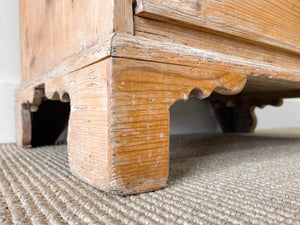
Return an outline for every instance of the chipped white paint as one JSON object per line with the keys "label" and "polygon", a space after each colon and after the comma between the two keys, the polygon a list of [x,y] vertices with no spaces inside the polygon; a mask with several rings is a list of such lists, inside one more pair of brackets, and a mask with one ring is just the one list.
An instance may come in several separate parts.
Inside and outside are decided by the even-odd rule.
{"label": "chipped white paint", "polygon": [[72,132],[71,127],[69,122],[68,125],[68,133]]}
{"label": "chipped white paint", "polygon": [[91,180],[85,177],[83,177],[83,180],[88,183],[91,183]]}
{"label": "chipped white paint", "polygon": [[71,111],[70,109],[71,113],[76,111],[76,109],[74,105],[71,105]]}

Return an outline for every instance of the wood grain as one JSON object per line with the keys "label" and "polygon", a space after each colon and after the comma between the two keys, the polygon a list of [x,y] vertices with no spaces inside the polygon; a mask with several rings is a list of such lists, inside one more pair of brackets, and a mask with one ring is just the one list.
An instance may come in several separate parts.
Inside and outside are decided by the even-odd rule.
{"label": "wood grain", "polygon": [[16,136],[16,140],[19,146],[31,146],[31,139],[32,131],[31,118],[30,105],[23,102],[26,102],[26,98],[23,98],[24,101],[16,102],[15,111],[15,116]]}
{"label": "wood grain", "polygon": [[84,51],[89,48],[95,45],[104,38],[105,40],[113,31],[112,0],[91,0],[88,4],[84,1],[58,0],[37,1],[25,0],[20,0],[20,27],[22,74],[22,81],[27,80],[44,72],[51,69],[65,59]]}
{"label": "wood grain", "polygon": [[250,1],[232,0],[170,0],[137,0],[137,6],[135,12],[136,15],[147,18],[164,21],[194,28],[198,27],[220,32],[226,35],[231,35],[253,42],[266,45],[270,45],[276,48],[280,48],[292,52],[300,54],[300,0],[294,0],[283,1],[279,0],[268,1],[254,0]]}
{"label": "wood grain", "polygon": [[[241,57],[240,48],[245,46],[238,47],[224,54],[209,48],[195,47],[169,41],[165,41],[165,39],[157,40],[151,39],[147,37],[137,36],[131,37],[121,34],[115,36],[112,43],[112,55],[121,58],[140,59],[148,61],[152,61],[170,64],[183,65],[193,67],[190,69],[210,71],[210,75],[218,71],[226,71],[237,74],[245,74],[250,77],[256,77],[260,79],[270,80],[270,81],[279,85],[281,82],[288,81],[292,81],[295,83],[290,82],[286,87],[287,88],[298,86],[295,82],[300,82],[300,69],[298,66],[300,62],[300,57],[291,55],[287,55],[277,52],[269,52],[269,53],[257,51],[251,51],[251,46],[245,47],[245,51],[249,50],[253,57]],[[220,47],[217,41],[211,44],[215,44],[214,48]],[[259,58],[267,58],[267,60],[260,60]],[[229,45],[223,45],[224,48],[231,46]],[[207,45],[209,46],[209,41]]]}
{"label": "wood grain", "polygon": [[[78,57],[78,55],[83,55],[89,57],[92,51],[100,48],[106,45],[107,41],[116,32],[133,34],[133,23],[132,0],[92,0],[87,3],[84,1],[58,0],[38,1],[20,0],[20,28],[22,72],[22,81],[25,81],[49,70],[51,70],[63,61]],[[83,67],[89,64],[78,61],[76,63]],[[99,56],[95,61],[100,60]],[[103,48],[102,53],[106,53]]]}
{"label": "wood grain", "polygon": [[[169,108],[177,99],[187,99],[191,91],[195,88],[200,92],[203,98],[208,97],[217,86],[221,92],[235,94],[243,89],[247,76],[222,72],[213,75],[202,73],[200,80],[196,78],[200,75],[198,70],[191,71],[191,67],[117,58],[110,58],[77,71],[43,80],[44,91],[46,99],[61,98],[65,93],[69,93],[71,105],[68,136],[68,148],[70,165],[72,173],[86,182],[100,189],[121,194],[128,194],[144,192],[160,188],[166,185],[168,175],[169,139]],[[20,104],[26,101],[33,105],[33,100],[24,98],[27,96],[31,98],[33,94],[27,93],[34,90],[32,86],[27,88],[19,89],[16,94],[16,102]],[[26,132],[23,128],[19,127],[19,133]],[[18,144],[23,145],[22,139]]]}
{"label": "wood grain", "polygon": [[[148,42],[159,42],[164,47],[169,46],[176,49],[176,46],[187,46],[195,49],[213,53],[218,56],[225,56],[222,58],[235,58],[239,60],[244,60],[272,66],[282,66],[293,69],[299,69],[299,55],[290,54],[283,51],[266,46],[258,45],[234,38],[226,37],[214,33],[197,30],[168,23],[136,17],[135,18],[135,38],[149,39]],[[189,51],[195,52],[191,50],[187,50],[183,52],[185,53]]]}
{"label": "wood grain", "polygon": [[[43,87],[43,98],[54,100],[60,99],[65,102],[69,98],[71,107],[68,131],[68,150],[70,167],[73,174],[80,178],[84,181],[92,184],[100,189],[109,191],[109,184],[108,180],[110,175],[108,167],[109,166],[108,159],[109,150],[108,139],[108,104],[107,78],[110,71],[110,59],[106,59],[98,63],[77,71],[64,74],[58,74],[53,77],[45,77],[30,86],[24,87],[23,89],[19,88],[16,93],[16,127],[18,135],[17,141],[20,146],[31,145],[31,134],[24,125],[28,118],[24,118],[24,114],[21,114],[20,107],[23,104],[28,103],[28,112],[37,97],[35,90],[35,85],[39,84],[38,87]],[[29,125],[31,123],[30,118],[29,116]],[[65,97],[68,92],[68,98]]]}
{"label": "wood grain", "polygon": [[126,33],[133,34],[134,30],[133,12],[132,3],[133,5],[132,0],[113,0],[114,2],[114,12],[113,16],[114,20],[113,19],[114,32]]}
{"label": "wood grain", "polygon": [[[186,100],[191,93],[202,99],[210,96],[214,91],[224,95],[239,96],[235,99],[241,101],[250,94],[241,92],[247,82],[247,70],[242,70],[238,73],[234,70],[213,70],[209,68],[156,62],[132,59],[125,59],[111,57],[76,71],[65,74],[60,74],[46,78],[42,77],[31,85],[26,85],[16,93],[16,104],[29,104],[29,108],[33,104],[35,97],[33,84],[40,84],[36,87],[44,87],[45,96],[49,99],[58,98],[62,100],[65,93],[69,93],[71,108],[69,124],[68,143],[70,166],[73,174],[93,186],[106,191],[125,195],[158,189],[166,185],[168,174],[169,158],[169,107],[176,101],[180,99]],[[22,133],[21,137],[28,138],[28,134],[25,128],[19,125],[17,133]],[[300,82],[291,82],[294,86],[300,88]],[[22,140],[18,139],[18,144],[23,145]],[[19,112],[17,118],[21,118]]]}
{"label": "wood grain", "polygon": [[[250,1],[225,0],[219,1],[205,0],[201,1],[173,0],[137,0],[137,16],[133,16],[132,0],[92,0],[88,3],[81,1],[54,0],[33,2],[28,0],[22,0],[20,4],[21,20],[22,82],[15,94],[17,141],[22,146],[32,144],[32,114],[42,109],[42,102],[48,99],[70,103],[70,114],[68,131],[68,148],[70,168],[73,174],[82,180],[104,191],[121,194],[134,194],[158,189],[166,185],[169,168],[169,107],[179,99],[187,100],[191,94],[201,99],[211,97],[212,101],[220,102],[223,108],[228,106],[228,101],[241,105],[246,105],[241,112],[247,112],[248,119],[253,105],[272,104],[274,99],[300,96],[300,64],[299,33],[300,29],[299,0],[291,7],[292,1]],[[254,121],[250,123],[246,121],[241,128],[251,129]],[[269,7],[268,13],[264,10]]]}
{"label": "wood grain", "polygon": [[166,184],[168,174],[169,154],[169,107],[176,101],[180,99],[187,99],[191,91],[195,88],[201,93],[202,98],[209,96],[214,89],[218,86],[222,93],[238,93],[244,86],[246,79],[244,75],[230,74],[224,72],[216,73],[212,76],[204,71],[191,70],[191,67],[125,59],[113,59],[111,92],[111,113],[110,117],[111,125],[111,131],[112,177],[113,187],[118,193],[130,190],[136,192],[141,192],[160,187]]}

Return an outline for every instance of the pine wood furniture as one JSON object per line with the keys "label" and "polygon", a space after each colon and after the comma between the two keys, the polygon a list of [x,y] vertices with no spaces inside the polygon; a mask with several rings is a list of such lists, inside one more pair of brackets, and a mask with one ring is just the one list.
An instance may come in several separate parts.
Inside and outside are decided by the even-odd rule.
{"label": "pine wood furniture", "polygon": [[169,107],[177,100],[186,100],[190,95],[203,99],[209,97],[224,132],[251,132],[255,126],[254,107],[268,104],[279,105],[282,98],[296,97],[300,96],[300,0],[251,0],[88,0],[44,0],[38,1],[20,0],[20,24],[22,67],[22,82],[15,94],[17,143],[22,146],[34,146],[52,143],[68,123],[68,148],[70,168],[73,174],[84,181],[104,191],[121,194],[132,194],[158,189],[166,185],[169,171]]}

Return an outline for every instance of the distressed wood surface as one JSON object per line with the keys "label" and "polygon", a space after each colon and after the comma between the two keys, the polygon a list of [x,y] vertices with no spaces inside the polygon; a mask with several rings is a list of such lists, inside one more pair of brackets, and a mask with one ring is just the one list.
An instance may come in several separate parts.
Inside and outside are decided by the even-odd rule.
{"label": "distressed wood surface", "polygon": [[[205,32],[163,22],[135,17],[135,36],[130,36],[123,34],[118,34],[113,38],[112,45],[112,55],[119,57],[139,59],[182,65],[186,65],[200,68],[209,69],[213,72],[215,70],[224,70],[239,73],[245,73],[253,80],[257,77],[265,86],[270,83],[268,91],[272,91],[271,86],[278,90],[284,91],[299,88],[293,82],[300,82],[300,56],[294,54],[290,54],[280,50],[265,46],[265,47],[243,41]],[[252,85],[251,92],[255,92],[255,85]],[[261,85],[258,85],[258,91],[261,91]]]}
{"label": "distressed wood surface", "polygon": [[113,0],[114,2],[114,9],[113,20],[114,32],[126,33],[133,34],[134,30],[133,13],[132,0]]}
{"label": "distressed wood surface", "polygon": [[[242,69],[243,73],[237,73],[233,70],[211,70],[207,68],[179,65],[139,60],[115,58],[109,58],[79,70],[65,74],[54,76],[47,78],[43,77],[34,83],[36,87],[28,85],[17,91],[16,96],[17,105],[27,104],[29,109],[36,109],[31,105],[40,104],[35,89],[43,86],[46,99],[60,99],[64,101],[63,97],[65,93],[69,93],[71,107],[68,136],[68,146],[70,166],[73,174],[93,186],[106,191],[121,194],[133,194],[157,189],[166,185],[168,175],[169,139],[169,108],[176,100],[188,98],[190,93],[202,99],[210,96],[213,91],[226,95],[234,95],[242,91],[247,81],[247,71]],[[24,115],[17,109],[16,113],[17,121],[17,132],[22,134],[18,140],[18,144],[22,145],[30,135],[24,127]],[[300,89],[300,82],[294,83]],[[265,104],[270,103],[267,98]]]}
{"label": "distressed wood surface", "polygon": [[[299,0],[295,1],[294,8],[290,8],[291,0],[284,2],[277,0],[273,2],[256,0],[248,3],[247,11],[245,1],[228,0],[218,1],[183,1],[137,0],[137,16],[133,16],[132,0],[92,0],[88,3],[77,1],[57,0],[33,2],[26,0],[20,2],[21,16],[22,82],[15,95],[17,141],[19,145],[26,146],[33,144],[33,126],[37,131],[43,123],[34,123],[33,115],[45,114],[42,109],[47,99],[71,103],[68,131],[68,148],[70,168],[73,174],[82,180],[104,191],[121,194],[133,194],[158,189],[166,185],[169,167],[169,108],[176,100],[185,99],[192,95],[202,99],[210,97],[223,110],[234,103],[242,126],[232,128],[251,130],[255,122],[252,112],[253,107],[271,103],[284,97],[300,97],[300,84],[299,27],[295,25],[300,17],[293,13],[299,11]],[[290,15],[290,20],[282,27],[274,12],[278,15]],[[279,6],[268,10],[269,14],[262,15],[262,6],[271,5]],[[259,15],[255,24],[248,23],[256,16],[255,9]],[[58,119],[63,122],[61,128],[65,123],[65,114]],[[159,3],[160,7],[152,8]]]}
{"label": "distressed wood surface", "polygon": [[186,26],[203,28],[220,32],[227,35],[231,35],[257,43],[267,44],[277,48],[281,48],[299,54],[300,52],[300,0],[288,0],[284,1],[278,0],[269,1],[255,0],[250,1],[232,0],[137,0],[136,15],[152,19],[170,22]]}
{"label": "distressed wood surface", "polygon": [[[145,191],[145,188],[157,188],[165,185],[168,176],[169,138],[169,107],[176,101],[180,99],[187,99],[191,91],[195,88],[201,98],[208,97],[217,86],[222,94],[229,93],[233,94],[241,91],[245,84],[247,76],[235,74],[229,74],[221,71],[211,75],[209,71],[191,70],[192,67],[126,59],[113,59],[111,81],[111,113],[110,117],[111,125],[111,139],[110,140],[112,152],[112,180],[116,190],[133,190],[137,192]],[[201,79],[198,79],[201,74]]]}
{"label": "distressed wood surface", "polygon": [[[17,143],[22,146],[31,145],[32,139],[31,132],[29,133],[26,125],[31,125],[32,116],[28,113],[32,112],[32,109],[40,106],[42,98],[52,100],[60,100],[64,102],[70,101],[70,111],[68,131],[68,150],[70,167],[72,173],[84,181],[93,185],[100,189],[109,191],[109,186],[108,181],[110,175],[108,165],[108,156],[109,152],[108,137],[108,100],[107,80],[110,69],[110,59],[106,59],[98,63],[77,71],[46,77],[40,77],[41,79],[31,83],[31,86],[27,86],[22,89],[20,87],[16,92],[16,121]],[[42,89],[43,96],[37,95],[36,88]],[[24,113],[24,103],[27,109],[25,116]],[[42,126],[42,123],[35,125]],[[43,126],[36,129],[43,129]]]}
{"label": "distressed wood surface", "polygon": [[[131,0],[92,0],[88,2],[82,1],[60,0],[50,0],[40,1],[20,0],[20,29],[22,73],[22,81],[25,81],[38,75],[54,68],[63,61],[78,57],[79,54],[89,58],[93,50],[105,47],[107,41],[116,32],[133,33],[133,16]],[[87,63],[78,61],[76,63],[83,67],[89,64]],[[94,52],[98,58],[93,61],[101,59],[99,52]],[[104,58],[105,50],[101,50]]]}
{"label": "distressed wood surface", "polygon": [[[249,58],[233,55],[239,52],[238,48],[230,53],[224,54],[218,53],[210,49],[197,48],[173,42],[164,42],[164,40],[155,40],[139,36],[131,37],[123,35],[116,35],[113,41],[112,55],[123,58],[139,59],[164,63],[189,66],[193,69],[197,70],[201,70],[201,69],[209,71],[213,74],[217,71],[226,71],[230,73],[245,74],[250,77],[262,79],[268,84],[268,80],[283,91],[297,88],[299,84],[295,83],[300,81],[300,69],[298,66],[300,62],[300,58],[282,54],[282,58],[278,58],[276,54],[260,54],[260,52],[256,52],[257,58],[266,56],[275,61],[276,63],[272,62],[262,61],[258,59]],[[255,55],[255,50],[251,54]],[[251,46],[250,48],[244,50],[251,50]],[[255,90],[255,84],[252,88]]]}
{"label": "distressed wood surface", "polygon": [[[45,87],[43,93],[47,99],[66,101],[63,97],[68,92],[71,107],[68,136],[68,146],[70,166],[73,174],[93,186],[106,191],[121,194],[133,194],[157,189],[166,185],[168,174],[169,152],[169,107],[176,101],[180,99],[186,100],[191,93],[201,99],[209,97],[213,91],[226,95],[233,95],[231,100],[251,102],[246,99],[247,93],[242,93],[235,98],[235,94],[241,92],[247,82],[247,70],[242,70],[238,73],[233,70],[211,70],[207,68],[179,65],[139,60],[115,58],[108,58],[77,71],[41,79],[17,91],[16,96],[17,106],[27,103],[28,109],[35,109],[41,97],[35,90]],[[30,135],[24,127],[24,115],[17,109],[16,115],[17,119],[17,130],[20,136],[17,142],[21,145],[30,139]],[[270,104],[270,99],[264,95],[259,104]],[[300,89],[300,82],[294,83]],[[214,101],[221,100],[215,97]]]}
{"label": "distressed wood surface", "polygon": [[20,0],[20,24],[22,67],[22,82],[50,69],[63,60],[73,55],[90,47],[95,44],[100,40],[113,32],[112,7],[112,1],[102,0],[91,0],[88,4],[84,1],[58,0],[37,1],[25,0]]}
{"label": "distressed wood surface", "polygon": [[[169,139],[169,108],[177,99],[187,99],[191,91],[196,87],[202,98],[208,97],[215,87],[220,87],[220,93],[238,93],[244,87],[246,80],[245,75],[222,72],[217,73],[213,76],[209,73],[201,75],[201,79],[197,79],[200,70],[191,71],[191,67],[117,58],[109,58],[80,70],[63,75],[40,81],[38,87],[43,86],[46,99],[61,99],[65,92],[69,94],[71,107],[68,136],[68,147],[70,166],[73,174],[90,184],[100,189],[121,194],[128,194],[144,192],[160,188],[166,185],[168,175]],[[16,94],[16,101],[18,105],[28,101],[29,106],[34,103],[35,94],[31,92],[36,88],[27,86],[27,88],[19,89]],[[27,138],[26,130],[17,125],[19,133],[23,133],[23,137]],[[22,118],[17,110],[17,124],[22,124]],[[19,139],[18,141],[20,145],[25,142]],[[32,97],[34,99],[26,99],[25,96]]]}
{"label": "distressed wood surface", "polygon": [[[29,107],[31,106],[23,102],[29,101],[25,98],[23,98],[22,101],[17,101],[15,104],[15,116],[16,136],[16,141],[18,145],[23,146],[31,146],[32,127],[31,118],[31,113]],[[27,92],[29,91],[28,89]]]}
{"label": "distressed wood surface", "polygon": [[[194,52],[201,49],[204,53],[209,52],[214,59],[217,56],[226,60],[226,58],[259,63],[271,66],[280,66],[292,69],[299,69],[299,63],[300,56],[298,55],[290,54],[283,51],[266,46],[263,46],[251,43],[245,41],[211,33],[180,26],[174,24],[141,18],[139,17],[135,17],[135,37],[132,37],[134,42],[134,38],[143,38],[149,39],[149,47],[144,44],[145,48],[150,48],[152,41],[155,43],[159,42],[163,48],[167,48],[169,45],[169,49],[174,48],[174,52],[178,48],[175,46],[184,47],[191,47],[182,52],[185,54],[190,50],[192,55],[198,56]],[[139,43],[139,39],[135,41]]]}

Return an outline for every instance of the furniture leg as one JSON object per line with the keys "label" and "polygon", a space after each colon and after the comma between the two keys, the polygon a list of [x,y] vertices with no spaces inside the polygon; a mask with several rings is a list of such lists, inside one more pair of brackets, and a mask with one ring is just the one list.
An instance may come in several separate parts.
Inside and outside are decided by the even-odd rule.
{"label": "furniture leg", "polygon": [[257,124],[257,120],[254,111],[255,107],[257,106],[262,108],[266,105],[280,106],[282,103],[282,99],[271,95],[260,96],[250,95],[241,96],[237,95],[237,96],[228,97],[226,96],[215,98],[217,97],[212,97],[211,103],[214,109],[217,118],[222,129],[224,133],[249,133],[253,132]]}
{"label": "furniture leg", "polygon": [[[139,193],[158,189],[166,185],[169,171],[169,108],[176,101],[180,99],[187,100],[190,94],[203,98],[208,97],[216,87],[223,94],[232,94],[240,92],[245,85],[246,77],[242,75],[217,74],[213,77],[204,70],[183,66],[127,59],[109,58],[71,73],[58,75],[47,79],[45,83],[38,81],[32,86],[21,88],[17,91],[16,97],[17,105],[28,103],[26,110],[34,110],[41,107],[44,101],[37,101],[38,98],[53,100],[70,101],[70,114],[68,132],[68,152],[71,172],[80,179],[104,191],[121,194],[128,194]],[[17,108],[18,120],[17,132],[23,134],[27,145],[30,135],[29,128],[20,125],[28,123]],[[43,96],[29,93],[34,92],[37,87],[44,87]],[[18,144],[24,145],[25,141],[19,139]],[[66,92],[68,97],[64,99]],[[203,74],[200,79],[199,73]]]}

